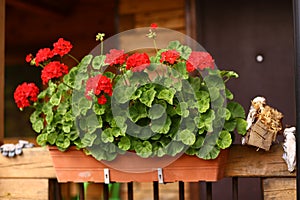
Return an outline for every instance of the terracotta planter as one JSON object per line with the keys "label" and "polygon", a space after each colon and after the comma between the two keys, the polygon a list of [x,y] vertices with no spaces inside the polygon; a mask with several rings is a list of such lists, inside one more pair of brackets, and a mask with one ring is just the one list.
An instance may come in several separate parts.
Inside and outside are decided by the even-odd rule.
{"label": "terracotta planter", "polygon": [[[54,167],[56,171],[56,175],[59,182],[104,182],[104,169],[109,169],[110,182],[147,182],[158,181],[158,176],[157,169],[160,165],[157,160],[141,158],[134,154],[130,154],[130,157],[123,155],[119,155],[113,162],[118,165],[122,166],[123,171],[111,167],[109,163],[108,164],[98,161],[91,156],[84,155],[84,152],[72,148],[65,152],[61,152],[55,147],[49,147],[50,154],[52,158]],[[223,150],[217,158],[213,160],[204,160],[194,156],[189,156],[185,154],[181,155],[178,159],[166,166],[162,168],[163,180],[165,182],[169,182],[182,181],[186,182],[209,181],[216,181],[223,178],[226,162],[229,150]],[[136,167],[138,163],[143,163],[144,168],[142,170]]]}

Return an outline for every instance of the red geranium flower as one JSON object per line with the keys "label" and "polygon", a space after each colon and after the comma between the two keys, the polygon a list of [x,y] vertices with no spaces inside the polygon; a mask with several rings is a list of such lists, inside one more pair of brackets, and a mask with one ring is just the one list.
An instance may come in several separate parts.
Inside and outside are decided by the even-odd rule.
{"label": "red geranium flower", "polygon": [[214,67],[214,61],[210,54],[206,52],[192,52],[189,57],[186,63],[186,68],[188,72],[191,72],[195,70],[196,69],[202,70],[205,68],[209,68],[213,69]]}
{"label": "red geranium flower", "polygon": [[98,101],[97,99],[98,104],[103,105],[107,102],[107,100],[105,96],[103,95],[101,95],[98,99]]}
{"label": "red geranium flower", "polygon": [[169,50],[161,53],[161,57],[160,62],[165,64],[166,63],[172,64],[176,63],[177,59],[180,57],[180,53],[175,50]]}
{"label": "red geranium flower", "polygon": [[16,89],[14,93],[14,99],[19,109],[22,109],[29,106],[31,102],[36,102],[37,100],[37,95],[39,94],[39,90],[37,86],[33,83],[28,83],[24,82],[23,84],[19,85]]}
{"label": "red geranium flower", "polygon": [[155,23],[152,23],[150,26],[151,29],[155,29],[159,26]]}
{"label": "red geranium flower", "polygon": [[59,38],[57,42],[53,44],[54,49],[52,50],[54,55],[60,55],[61,57],[69,53],[73,46],[72,45],[69,41],[64,40],[63,38]]}
{"label": "red geranium flower", "polygon": [[86,85],[85,96],[88,100],[92,100],[92,95],[96,95],[96,96],[98,99],[98,103],[100,104],[104,104],[108,101],[107,100],[104,94],[109,95],[107,96],[112,96],[112,91],[113,93],[111,80],[107,77],[100,74],[98,76],[92,77],[88,79]]}
{"label": "red geranium flower", "polygon": [[129,70],[129,69],[133,71],[134,72],[140,72],[142,71],[150,65],[150,61],[149,56],[145,53],[135,53],[133,54],[127,58],[126,65],[126,69]]}
{"label": "red geranium flower", "polygon": [[32,61],[33,57],[33,55],[32,54],[28,54],[25,59],[26,61],[26,62],[30,63]]}
{"label": "red geranium flower", "polygon": [[35,63],[37,67],[40,63],[45,61],[54,56],[52,50],[51,52],[50,48],[42,48],[44,49],[40,49],[37,53],[35,59]]}
{"label": "red geranium flower", "polygon": [[48,81],[54,78],[58,78],[68,73],[68,66],[64,64],[59,62],[60,61],[53,61],[46,65],[42,71],[41,75],[41,79],[42,79],[44,85],[48,83]]}
{"label": "red geranium flower", "polygon": [[110,65],[110,66],[117,65],[123,65],[121,64],[125,63],[126,59],[128,55],[126,54],[124,54],[124,50],[111,49],[109,54],[106,54],[105,64],[106,63]]}

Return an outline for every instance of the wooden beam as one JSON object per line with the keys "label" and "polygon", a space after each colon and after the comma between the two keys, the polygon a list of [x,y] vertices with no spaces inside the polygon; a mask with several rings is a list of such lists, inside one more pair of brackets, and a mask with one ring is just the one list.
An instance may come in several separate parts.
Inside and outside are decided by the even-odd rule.
{"label": "wooden beam", "polygon": [[281,199],[296,199],[296,179],[294,178],[267,178],[263,179],[263,186],[264,200]]}
{"label": "wooden beam", "polygon": [[5,68],[4,63],[5,63],[4,59],[5,55],[4,51],[5,45],[5,0],[0,0],[0,99],[1,97],[0,102],[0,144],[3,143],[4,135],[4,72]]}
{"label": "wooden beam", "polygon": [[234,145],[230,150],[227,164],[225,172],[225,176],[230,177],[296,177],[296,172],[292,173],[288,172],[287,166],[282,158],[283,150],[282,146],[279,144],[277,145],[272,145],[270,151],[260,150],[258,152],[256,147],[248,146]]}
{"label": "wooden beam", "polygon": [[10,158],[0,155],[0,179],[5,178],[57,178],[53,167],[51,158],[46,148],[36,147],[38,148],[24,149],[23,154],[14,158]]}
{"label": "wooden beam", "polygon": [[47,200],[48,198],[48,179],[0,179],[0,196],[1,200],[21,200],[19,199],[26,200]]}

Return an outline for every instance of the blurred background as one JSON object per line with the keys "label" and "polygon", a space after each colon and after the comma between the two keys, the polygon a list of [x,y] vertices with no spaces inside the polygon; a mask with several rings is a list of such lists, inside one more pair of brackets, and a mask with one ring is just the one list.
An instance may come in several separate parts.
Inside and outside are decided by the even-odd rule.
{"label": "blurred background", "polygon": [[[234,69],[241,77],[236,80],[231,80],[228,84],[235,95],[235,99],[242,103],[247,113],[253,97],[260,95],[266,97],[268,104],[282,112],[284,116],[283,125],[295,125],[294,49],[293,44],[293,13],[291,0],[230,0],[226,1],[216,0],[154,0],[150,1],[132,0],[64,0],[59,1],[45,0],[6,0],[5,33],[5,138],[11,138],[36,137],[28,120],[31,111],[20,112],[13,101],[13,93],[16,86],[24,81],[34,81],[41,86],[39,69],[26,63],[25,56],[30,53],[35,54],[40,48],[49,47],[60,37],[70,40],[74,47],[70,54],[79,59],[91,51],[98,43],[95,39],[95,35],[99,32],[105,33],[107,38],[123,31],[140,27],[147,27],[154,22],[160,27],[172,29],[188,35],[197,40],[214,58],[219,69]],[[245,179],[239,178],[239,193],[241,199],[262,199],[260,191],[261,185],[259,179]],[[214,199],[231,199],[230,180],[225,179],[213,185],[214,189]],[[189,198],[194,199],[203,196],[205,192],[204,185],[192,183],[188,189]],[[163,190],[170,196],[162,197],[164,199],[176,199],[173,194],[174,188]],[[153,199],[145,196],[135,199]],[[147,186],[139,185],[140,189]],[[134,38],[130,38],[134,44]],[[235,143],[239,143],[238,137]]]}

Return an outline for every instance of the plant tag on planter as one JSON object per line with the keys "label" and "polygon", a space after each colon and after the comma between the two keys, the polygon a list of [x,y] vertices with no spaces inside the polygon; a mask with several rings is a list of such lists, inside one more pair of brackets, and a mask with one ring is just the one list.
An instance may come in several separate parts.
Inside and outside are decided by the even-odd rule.
{"label": "plant tag on planter", "polygon": [[159,168],[157,169],[158,173],[158,182],[160,183],[164,183],[163,178],[162,168]]}
{"label": "plant tag on planter", "polygon": [[104,182],[105,184],[109,184],[110,182],[109,170],[110,169],[106,168],[104,170]]}

